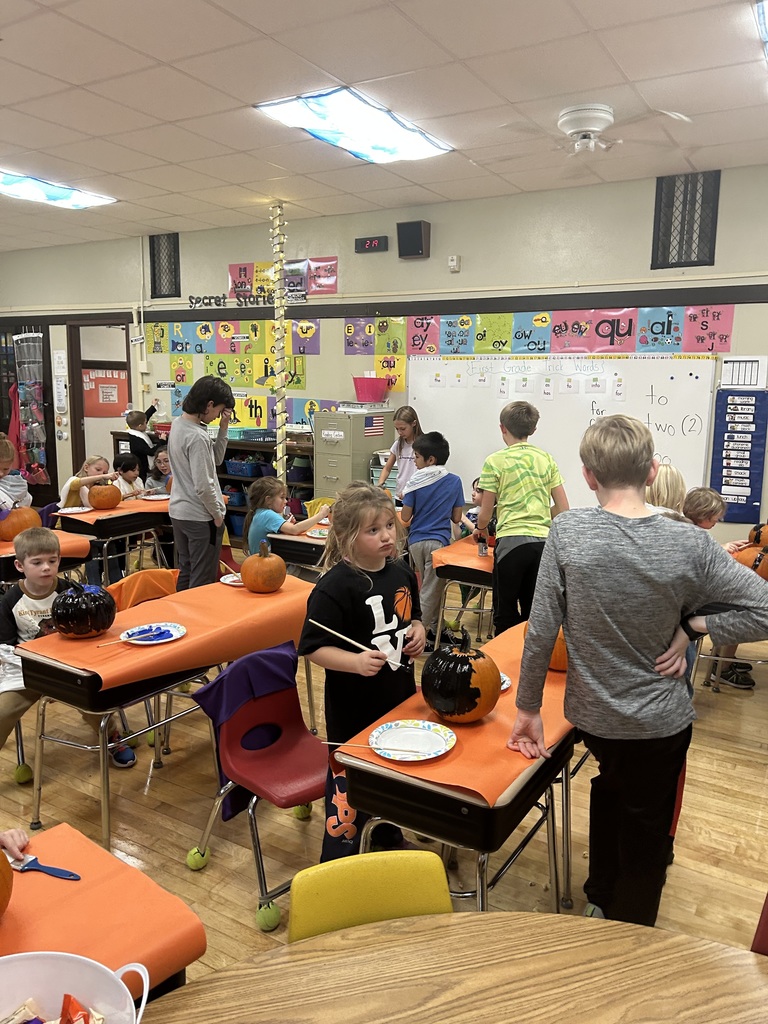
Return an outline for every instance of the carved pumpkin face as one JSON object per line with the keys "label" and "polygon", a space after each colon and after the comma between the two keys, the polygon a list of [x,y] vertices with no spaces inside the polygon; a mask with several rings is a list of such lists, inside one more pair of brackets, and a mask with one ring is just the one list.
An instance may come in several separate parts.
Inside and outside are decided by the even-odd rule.
{"label": "carved pumpkin face", "polygon": [[4,854],[0,853],[0,917],[1,919],[9,903],[11,897],[13,884],[13,871],[10,865]]}
{"label": "carved pumpkin face", "polygon": [[395,592],[394,607],[395,612],[402,621],[406,622],[410,622],[412,605],[410,588],[402,587]]}
{"label": "carved pumpkin face", "polygon": [[43,526],[39,515],[34,509],[27,507],[20,507],[15,502],[11,509],[0,512],[0,541],[11,541],[20,533],[29,528]]}
{"label": "carved pumpkin face", "polygon": [[91,506],[95,509],[103,510],[117,507],[121,503],[122,497],[120,490],[112,484],[100,485],[98,484],[91,487],[88,493]]}
{"label": "carved pumpkin face", "polygon": [[63,637],[77,639],[99,636],[108,630],[113,623],[116,613],[116,605],[112,595],[99,586],[87,585],[73,583],[69,589],[57,595],[51,609],[51,618],[56,629]]}
{"label": "carved pumpkin face", "polygon": [[462,628],[462,639],[460,645],[440,647],[428,658],[423,667],[421,680],[422,694],[427,704],[440,718],[453,723],[467,723],[479,720],[492,711],[501,693],[501,678],[499,670],[494,661],[482,652],[471,647],[468,633]]}
{"label": "carved pumpkin face", "polygon": [[271,553],[266,542],[261,541],[259,553],[250,555],[242,564],[240,568],[240,573],[243,584],[250,591],[256,593],[269,593],[277,591],[282,585],[286,577],[287,572],[284,560],[278,556]]}

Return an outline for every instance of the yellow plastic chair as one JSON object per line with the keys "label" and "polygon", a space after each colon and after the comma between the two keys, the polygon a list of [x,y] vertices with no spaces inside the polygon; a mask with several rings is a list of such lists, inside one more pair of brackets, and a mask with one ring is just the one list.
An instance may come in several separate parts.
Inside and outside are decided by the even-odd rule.
{"label": "yellow plastic chair", "polygon": [[424,850],[400,850],[375,852],[343,858],[312,866],[296,873],[291,884],[288,935],[288,943],[361,924],[404,917],[453,912],[444,865],[436,853]]}
{"label": "yellow plastic chair", "polygon": [[335,498],[317,497],[319,498],[314,498],[304,503],[308,518],[310,518],[317,514],[317,513],[323,505],[333,505],[336,499]]}

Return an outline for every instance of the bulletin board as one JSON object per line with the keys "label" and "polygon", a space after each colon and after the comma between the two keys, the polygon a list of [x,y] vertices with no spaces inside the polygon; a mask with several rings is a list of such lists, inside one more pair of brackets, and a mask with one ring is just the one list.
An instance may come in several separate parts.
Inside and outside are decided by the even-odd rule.
{"label": "bulletin board", "polygon": [[126,370],[96,369],[82,369],[82,381],[84,400],[84,416],[89,417],[113,418],[123,416],[129,401],[128,379]]}
{"label": "bulletin board", "polygon": [[542,416],[531,442],[554,455],[565,481],[565,489],[572,507],[595,504],[594,496],[583,481],[578,450],[585,429],[600,416],[619,413],[635,417],[647,424],[654,435],[657,457],[681,470],[689,488],[706,483],[708,445],[716,356],[617,356],[553,354],[545,357],[411,357],[408,362],[408,397],[425,430],[440,430],[451,443],[451,457],[447,467],[462,478],[466,496],[487,455],[504,446],[499,427],[499,413],[507,403],[520,400],[532,402]]}

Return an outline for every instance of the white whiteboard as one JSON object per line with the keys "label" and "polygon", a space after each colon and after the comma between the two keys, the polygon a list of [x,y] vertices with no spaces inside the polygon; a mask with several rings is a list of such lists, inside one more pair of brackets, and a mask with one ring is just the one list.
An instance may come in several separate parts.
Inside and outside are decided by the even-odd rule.
{"label": "white whiteboard", "polygon": [[638,418],[649,426],[654,436],[658,458],[680,469],[689,488],[706,482],[709,428],[716,360],[713,356],[563,356],[558,354],[544,357],[409,357],[408,362],[408,395],[425,431],[438,430],[446,436],[452,448],[448,468],[461,477],[468,498],[472,480],[479,475],[486,456],[504,446],[499,427],[499,412],[511,401],[528,401],[540,411],[540,422],[531,442],[551,453],[558,463],[571,507],[596,504],[583,479],[578,451],[582,434],[597,416],[619,413]]}

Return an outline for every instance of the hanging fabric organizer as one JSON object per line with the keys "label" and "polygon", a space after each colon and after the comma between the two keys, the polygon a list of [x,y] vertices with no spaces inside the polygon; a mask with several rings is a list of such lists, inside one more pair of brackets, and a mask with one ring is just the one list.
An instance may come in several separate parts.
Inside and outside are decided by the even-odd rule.
{"label": "hanging fabric organizer", "polygon": [[30,485],[49,484],[50,480],[46,467],[46,434],[44,425],[43,364],[43,334],[36,330],[28,330],[13,337],[18,389],[19,415],[19,469]]}

